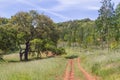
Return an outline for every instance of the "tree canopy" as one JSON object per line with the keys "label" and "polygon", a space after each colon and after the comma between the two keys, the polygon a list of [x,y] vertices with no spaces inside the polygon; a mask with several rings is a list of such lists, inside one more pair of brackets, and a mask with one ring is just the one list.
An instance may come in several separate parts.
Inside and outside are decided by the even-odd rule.
{"label": "tree canopy", "polygon": [[[22,58],[24,54],[24,60],[28,60],[28,54],[32,51],[34,50],[35,51],[39,54],[43,54],[41,53],[47,51],[51,51],[54,53],[58,54],[65,53],[63,49],[58,47],[62,47],[57,44],[59,42],[63,42],[67,43],[68,46],[79,46],[85,48],[99,47],[100,48],[111,48],[111,49],[119,47],[120,41],[120,2],[114,10],[114,5],[111,0],[101,0],[101,6],[98,12],[99,14],[97,19],[96,20],[92,20],[88,18],[83,19],[79,20],[72,20],[64,22],[56,23],[54,23],[51,18],[43,14],[39,14],[37,11],[33,10],[32,10],[28,12],[24,12],[22,11],[17,13],[10,18],[9,19],[7,18],[0,17],[0,52],[5,53],[19,49],[20,59],[21,60],[23,60]],[[61,46],[64,47],[64,46],[65,45]],[[24,49],[23,47],[24,44]]]}
{"label": "tree canopy", "polygon": [[[50,18],[43,14],[39,14],[39,13],[33,10],[32,10],[28,12],[19,12],[17,13],[9,19],[4,18],[0,18],[0,49],[7,52],[7,51],[11,50],[11,51],[17,48],[19,48],[20,52],[19,51],[20,57],[20,59],[21,61],[24,54],[24,60],[28,60],[28,54],[30,51],[31,46],[35,45],[34,46],[35,48],[33,49],[37,50],[38,53],[40,53],[40,51],[47,50],[49,47],[53,45],[56,49],[57,47],[57,43],[59,36],[58,32],[59,32],[56,27],[56,25]],[[49,44],[50,46],[46,47],[46,45],[50,42],[54,43],[53,44]],[[25,45],[25,48],[22,48],[22,45]]]}

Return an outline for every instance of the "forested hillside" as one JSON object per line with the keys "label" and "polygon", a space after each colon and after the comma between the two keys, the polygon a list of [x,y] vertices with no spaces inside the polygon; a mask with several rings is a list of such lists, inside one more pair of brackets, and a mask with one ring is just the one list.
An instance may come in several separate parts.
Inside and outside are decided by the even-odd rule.
{"label": "forested hillside", "polygon": [[113,4],[108,1],[104,2],[106,1],[102,2],[103,5],[101,7],[99,11],[99,17],[95,20],[91,20],[88,18],[87,18],[80,20],[73,20],[65,22],[60,23],[56,24],[58,25],[58,29],[59,29],[61,33],[60,36],[60,41],[67,42],[68,46],[69,46],[73,43],[77,44],[77,45],[85,48],[89,47],[93,47],[108,48],[112,49],[119,48],[120,34],[120,4],[117,5],[116,9],[113,8]]}
{"label": "forested hillside", "polygon": [[[2,17],[0,13],[0,80],[120,80],[120,3],[116,5],[110,0],[101,0],[101,6],[99,10],[98,11],[98,18],[94,19],[87,18],[70,20],[70,19],[54,12],[54,11],[42,8],[26,1],[19,0],[15,3],[21,2],[33,7],[33,6],[38,9],[42,10],[60,17],[69,19],[69,20],[62,22],[54,22],[51,17],[48,16],[36,10],[22,11],[20,11],[16,13],[9,18],[3,17]],[[71,2],[67,4],[62,4],[61,2],[63,8],[67,8],[67,7],[63,5],[72,5],[70,6],[77,4],[78,3],[73,3]],[[62,0],[58,0],[59,3]],[[75,0],[76,2],[78,1],[79,3],[79,0]],[[60,6],[56,7],[60,9]],[[0,3],[2,2],[1,0]]]}
{"label": "forested hillside", "polygon": [[76,20],[60,23],[57,24],[58,26],[59,31],[61,32],[60,37],[60,41],[67,42],[67,45],[70,46],[71,46],[73,42],[74,44],[75,42],[76,46],[80,46],[88,48],[86,47],[92,45],[93,45],[95,41],[94,41],[96,37],[95,34],[96,34],[95,31],[95,21],[93,21],[88,18],[81,20]]}
{"label": "forested hillside", "polygon": [[[56,23],[55,23],[47,16],[43,14],[39,14],[37,11],[33,10],[32,10],[28,12],[19,12],[9,18],[10,19],[1,17],[0,20],[0,49],[1,57],[2,59],[2,55],[11,52],[9,51],[14,51],[19,50],[20,61],[21,59],[22,61],[22,57],[24,54],[24,60],[28,60],[28,53],[32,52],[36,52],[38,53],[37,56],[38,58],[41,54],[41,52],[50,51],[51,51],[55,54],[62,54],[62,49],[64,53],[65,52],[62,48],[58,49],[57,48],[57,43],[60,42],[67,42],[65,43],[69,46],[79,46],[85,48],[91,47],[92,48],[108,48],[108,50],[113,49],[117,49],[119,48],[120,38],[120,5],[119,3],[115,9],[114,10],[114,5],[110,0],[108,1],[104,0],[101,2],[102,4],[101,8],[100,6],[99,14],[98,18],[96,20],[92,20],[88,18],[83,19],[79,20],[72,20],[64,22]],[[23,48],[22,46],[24,45],[25,47]]]}

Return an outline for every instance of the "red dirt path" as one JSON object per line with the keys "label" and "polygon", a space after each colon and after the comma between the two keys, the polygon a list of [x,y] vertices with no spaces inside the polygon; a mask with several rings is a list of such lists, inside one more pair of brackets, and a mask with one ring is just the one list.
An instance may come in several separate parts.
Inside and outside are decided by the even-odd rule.
{"label": "red dirt path", "polygon": [[86,79],[87,80],[96,80],[96,78],[92,76],[81,67],[80,63],[80,59],[78,57],[78,66],[80,70],[84,75]]}
{"label": "red dirt path", "polygon": [[74,72],[73,63],[73,59],[70,59],[67,64],[65,72],[64,80],[74,80]]}
{"label": "red dirt path", "polygon": [[[66,68],[63,80],[75,80],[76,78],[74,76],[74,59],[69,59],[67,64],[66,67]],[[80,63],[80,59],[78,57],[77,61],[79,70],[81,71],[84,76],[85,76],[86,80],[98,80],[96,78],[92,76],[81,67]],[[78,80],[78,79],[77,78],[77,80]]]}

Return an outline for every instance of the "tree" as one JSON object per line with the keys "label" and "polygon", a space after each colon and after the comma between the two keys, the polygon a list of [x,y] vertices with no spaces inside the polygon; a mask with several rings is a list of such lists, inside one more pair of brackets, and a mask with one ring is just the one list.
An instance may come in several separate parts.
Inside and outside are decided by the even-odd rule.
{"label": "tree", "polygon": [[114,4],[112,4],[111,0],[103,0],[101,1],[102,5],[99,11],[99,16],[97,20],[96,19],[96,23],[97,27],[96,26],[97,31],[100,36],[101,41],[102,41],[102,45],[105,45],[103,44],[105,41],[108,45],[109,48],[110,31],[111,29],[112,31],[113,23],[112,22],[114,14],[114,7],[113,9]]}
{"label": "tree", "polygon": [[115,17],[116,27],[115,31],[116,29],[115,34],[115,40],[118,42],[120,39],[120,3],[119,3],[116,8],[115,11]]}
{"label": "tree", "polygon": [[[24,33],[26,37],[24,39],[25,43],[24,43],[26,46],[24,53],[24,60],[27,61],[28,59],[28,55],[30,44],[30,40],[31,40],[33,36],[34,26],[32,24],[32,18],[29,13],[25,12],[19,12],[13,16],[12,17],[12,22],[14,26],[18,27],[17,30],[18,28],[18,32],[23,32]],[[20,51],[21,51],[21,50],[20,49]],[[21,55],[20,54],[20,56],[21,56]]]}
{"label": "tree", "polygon": [[12,25],[9,23],[9,19],[0,17],[0,57],[2,57],[2,56],[10,51],[14,51],[17,49],[17,45],[16,38],[17,40],[16,35],[17,31],[11,28]]}
{"label": "tree", "polygon": [[39,56],[39,54],[41,58],[41,51],[42,51],[44,47],[43,40],[39,39],[34,39],[30,41],[31,46],[30,47],[30,52],[37,52],[37,59]]}
{"label": "tree", "polygon": [[2,26],[8,23],[9,21],[10,20],[6,18],[0,17],[0,26]]}
{"label": "tree", "polygon": [[12,29],[7,29],[9,30],[2,28],[4,27],[0,27],[0,50],[4,51],[3,52],[3,53],[7,53],[9,51],[13,51],[17,48],[16,44],[17,46],[16,42],[16,38],[17,40],[16,35],[16,31]]}
{"label": "tree", "polygon": [[[54,42],[56,45],[57,47],[57,41],[59,37],[57,33],[58,33],[57,28],[56,30],[56,26],[52,20],[48,17],[42,14],[40,14],[33,10],[32,10],[28,12],[19,12],[13,16],[12,15],[11,22],[16,30],[18,31],[17,38],[18,36],[18,44],[20,49],[20,60],[22,60],[22,56],[24,53],[24,60],[27,61],[28,59],[28,54],[30,50],[30,41],[33,40],[34,42],[34,39],[39,39],[43,40],[46,39]],[[24,51],[21,50],[22,49],[20,45],[23,44],[26,46]],[[37,48],[38,50],[40,49],[38,48]]]}
{"label": "tree", "polygon": [[37,19],[36,23],[37,21],[37,24],[35,28],[35,32],[37,33],[36,36],[36,38],[45,39],[51,40],[52,41],[56,43],[56,45],[59,37],[59,32],[56,28],[56,26],[52,20],[48,17],[42,14],[40,15],[38,15]]}

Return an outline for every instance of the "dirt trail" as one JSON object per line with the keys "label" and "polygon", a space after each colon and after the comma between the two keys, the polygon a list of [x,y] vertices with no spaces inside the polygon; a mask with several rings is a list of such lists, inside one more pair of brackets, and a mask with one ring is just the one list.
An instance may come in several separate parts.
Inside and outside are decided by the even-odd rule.
{"label": "dirt trail", "polygon": [[80,63],[80,59],[78,58],[77,57],[77,61],[74,61],[74,59],[69,59],[67,64],[64,76],[63,80],[77,80],[75,79],[79,80],[78,79],[74,77],[74,62],[76,62],[78,63],[78,67],[80,71],[80,73],[81,71],[84,76],[85,76],[86,80],[98,80],[96,78],[92,76],[81,67]]}
{"label": "dirt trail", "polygon": [[78,66],[80,70],[84,75],[86,79],[87,80],[96,80],[96,78],[92,76],[81,67],[80,63],[80,59],[78,58],[77,62],[78,60]]}
{"label": "dirt trail", "polygon": [[73,59],[70,59],[67,64],[64,77],[64,80],[74,80],[74,70],[73,63]]}
{"label": "dirt trail", "polygon": [[68,80],[69,76],[69,61],[68,61],[65,72],[64,76],[64,80]]}

